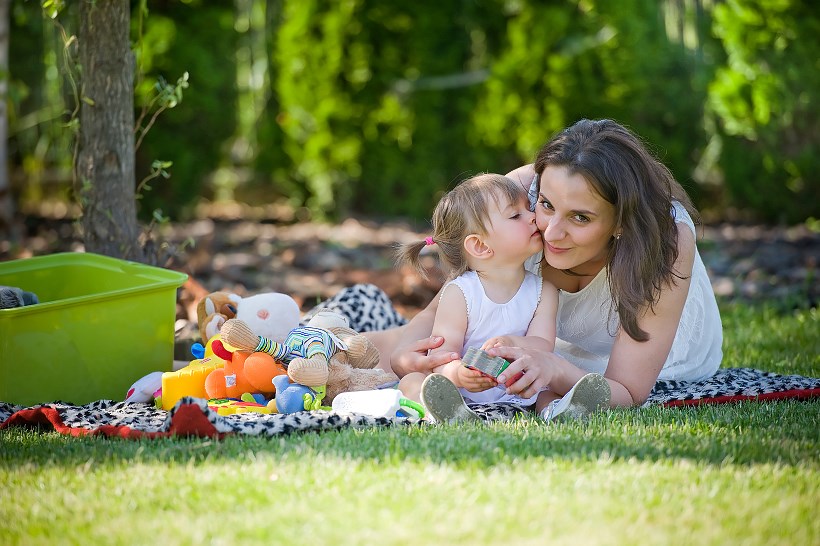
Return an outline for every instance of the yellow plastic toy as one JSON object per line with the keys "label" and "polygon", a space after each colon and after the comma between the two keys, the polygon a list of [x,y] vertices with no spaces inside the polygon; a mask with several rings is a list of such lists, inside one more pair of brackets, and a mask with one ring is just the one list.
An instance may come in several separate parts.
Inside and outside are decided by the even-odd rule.
{"label": "yellow plastic toy", "polygon": [[205,387],[205,381],[209,374],[216,369],[223,368],[225,364],[224,360],[212,354],[211,356],[195,360],[180,370],[173,372],[166,372],[162,374],[162,384],[161,405],[163,410],[170,410],[183,396],[190,396],[208,399]]}

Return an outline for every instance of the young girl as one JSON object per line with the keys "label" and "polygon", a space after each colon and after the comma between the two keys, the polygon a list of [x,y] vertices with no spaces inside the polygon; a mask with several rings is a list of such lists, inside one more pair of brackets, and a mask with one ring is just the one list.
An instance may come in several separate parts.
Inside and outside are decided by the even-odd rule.
{"label": "young girl", "polygon": [[[524,268],[525,261],[544,248],[524,186],[501,174],[483,174],[465,180],[441,199],[433,213],[433,235],[420,242],[400,246],[398,261],[412,264],[424,275],[418,260],[424,247],[435,245],[450,279],[442,289],[431,335],[444,337],[444,344],[430,351],[463,354],[468,347],[490,348],[503,345],[553,351],[556,333],[557,291],[554,286]],[[409,398],[423,402],[438,421],[470,415],[451,415],[452,411],[464,411],[460,404],[448,409],[447,399],[484,403],[509,403],[525,406],[534,405],[539,394],[523,397],[505,392],[505,387],[478,371],[469,368],[459,359],[435,368],[433,376],[418,372],[408,374],[400,380],[399,389]],[[453,386],[460,387],[460,396]]]}

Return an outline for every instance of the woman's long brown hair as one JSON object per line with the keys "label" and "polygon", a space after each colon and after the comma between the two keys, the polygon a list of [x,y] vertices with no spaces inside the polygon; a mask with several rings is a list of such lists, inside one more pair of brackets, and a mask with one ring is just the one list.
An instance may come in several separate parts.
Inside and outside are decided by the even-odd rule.
{"label": "woman's long brown hair", "polygon": [[675,283],[677,278],[684,278],[673,268],[678,255],[678,234],[672,210],[672,200],[680,202],[697,222],[699,218],[687,194],[670,172],[629,129],[611,120],[588,120],[584,119],[559,133],[538,152],[534,166],[539,178],[547,166],[561,166],[584,177],[595,191],[615,208],[615,224],[621,234],[619,239],[612,238],[609,244],[607,274],[612,293],[613,309],[617,309],[621,326],[628,335],[639,342],[649,340],[648,334],[638,326],[638,317],[657,303],[662,289]]}

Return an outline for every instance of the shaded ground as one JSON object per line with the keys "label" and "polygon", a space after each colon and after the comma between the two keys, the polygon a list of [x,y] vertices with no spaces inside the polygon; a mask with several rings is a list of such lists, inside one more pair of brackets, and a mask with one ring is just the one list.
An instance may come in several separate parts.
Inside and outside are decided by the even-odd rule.
{"label": "shaded ground", "polygon": [[[423,238],[426,233],[403,223],[375,223],[350,219],[338,225],[310,223],[289,223],[267,219],[255,221],[231,219],[224,217],[162,227],[161,239],[171,244],[171,256],[165,263],[169,267],[186,273],[191,277],[180,292],[177,327],[182,338],[192,335],[196,301],[209,292],[225,289],[243,296],[271,290],[293,295],[304,311],[348,285],[370,281],[385,290],[400,311],[409,318],[430,300],[440,286],[441,276],[432,258],[427,259],[431,278],[426,281],[410,269],[394,267],[393,246],[397,243]],[[817,305],[820,300],[820,284],[817,279],[820,256],[820,235],[803,226],[784,228],[743,225],[718,224],[704,227],[699,246],[716,291],[723,299],[776,300],[778,305],[793,306]],[[75,251],[83,248],[71,221],[28,217],[16,240],[0,242],[0,260],[65,251]],[[192,246],[185,245],[186,240],[195,242]]]}

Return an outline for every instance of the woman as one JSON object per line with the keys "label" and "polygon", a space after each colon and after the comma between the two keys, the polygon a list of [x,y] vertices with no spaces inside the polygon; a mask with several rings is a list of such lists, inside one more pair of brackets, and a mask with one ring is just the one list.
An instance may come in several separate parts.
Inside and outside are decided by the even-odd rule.
{"label": "woman", "polygon": [[[539,273],[560,290],[555,353],[512,347],[492,348],[492,353],[513,362],[499,379],[500,384],[522,371],[525,375],[507,387],[508,392],[527,398],[547,386],[557,399],[566,394],[589,372],[603,373],[611,395],[608,402],[612,407],[643,404],[658,379],[698,380],[714,374],[722,358],[722,329],[717,304],[704,266],[696,248],[695,211],[683,188],[631,131],[611,120],[582,120],[557,135],[540,150],[534,163],[514,170],[507,175],[532,188],[538,229],[543,233],[544,251]],[[435,353],[428,357],[427,351],[443,342],[429,337],[437,299],[407,325],[388,331],[368,334],[386,357],[381,364],[402,376],[412,371],[427,372],[460,355]]]}

